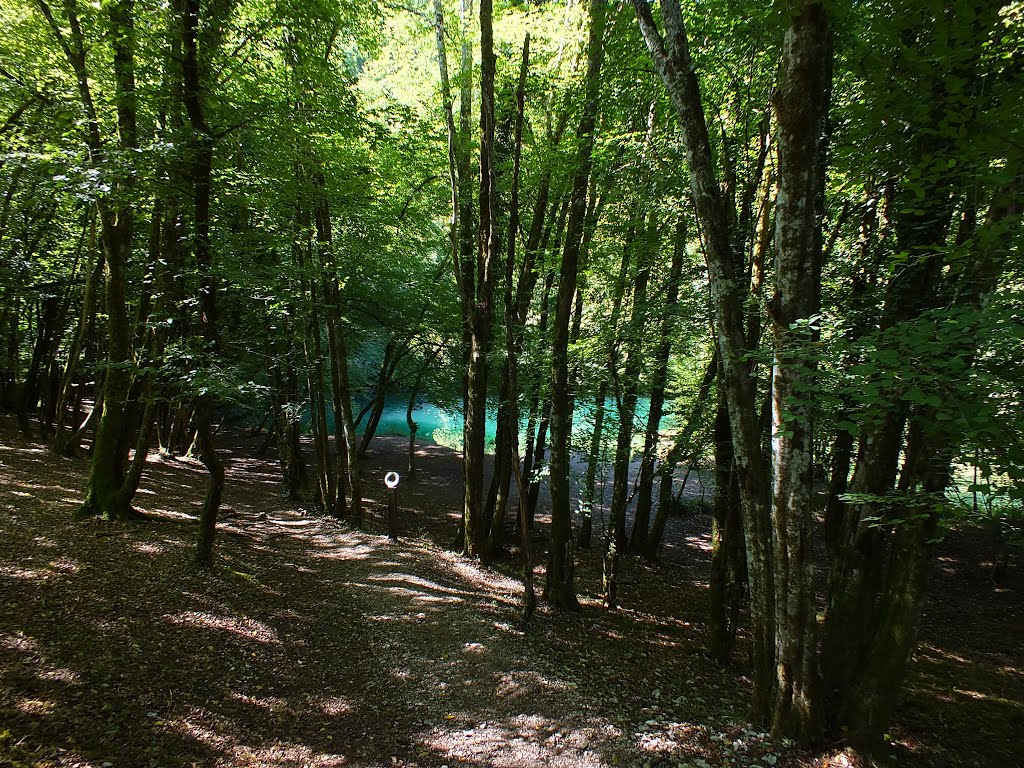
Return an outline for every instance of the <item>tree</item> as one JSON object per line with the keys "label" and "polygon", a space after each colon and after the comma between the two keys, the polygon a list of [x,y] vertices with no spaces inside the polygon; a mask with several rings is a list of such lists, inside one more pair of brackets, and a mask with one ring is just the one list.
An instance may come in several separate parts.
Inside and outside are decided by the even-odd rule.
{"label": "tree", "polygon": [[[126,300],[126,270],[131,255],[134,218],[130,198],[133,182],[131,174],[122,170],[111,190],[110,198],[97,201],[104,249],[105,299],[107,314],[107,370],[105,378],[103,406],[94,441],[89,479],[81,514],[100,514],[111,519],[124,519],[132,516],[129,495],[122,490],[129,445],[124,413],[131,380],[131,342]],[[107,159],[108,147],[101,134],[100,119],[95,103],[90,73],[87,64],[87,47],[75,2],[64,5],[71,37],[66,36],[45,0],[36,0],[39,9],[46,19],[77,81],[80,100],[86,119],[86,138],[91,168],[99,170]],[[133,8],[130,0],[109,5],[109,20],[114,51],[115,93],[119,149],[126,154],[138,146],[134,51]]]}
{"label": "tree", "polygon": [[563,609],[574,609],[577,605],[573,571],[574,561],[569,491],[570,447],[572,412],[568,360],[569,325],[575,291],[579,256],[581,247],[598,107],[599,80],[603,58],[605,8],[602,0],[592,0],[589,7],[590,17],[587,72],[585,82],[585,101],[578,132],[580,139],[576,167],[571,188],[568,219],[560,269],[552,333],[551,392],[551,535],[544,595],[545,599]]}
{"label": "tree", "polygon": [[678,1],[670,0],[662,5],[666,32],[663,39],[645,0],[634,0],[634,7],[653,62],[679,118],[684,141],[694,207],[703,232],[704,251],[709,274],[717,345],[723,369],[722,385],[725,389],[732,431],[735,468],[740,481],[740,496],[749,567],[754,676],[752,715],[756,721],[770,721],[774,683],[774,616],[767,478],[761,453],[754,386],[747,372],[742,288],[740,266],[732,245],[729,221],[716,177],[698,80],[692,66],[686,29]]}
{"label": "tree", "polygon": [[775,100],[778,129],[778,194],[776,218],[775,294],[770,311],[775,357],[772,372],[772,516],[775,623],[776,699],[773,708],[773,731],[811,741],[821,733],[814,597],[814,569],[810,542],[814,503],[813,402],[807,395],[815,386],[815,325],[820,309],[822,258],[822,232],[832,55],[829,22],[823,5],[811,1],[801,7],[785,37],[779,87]]}

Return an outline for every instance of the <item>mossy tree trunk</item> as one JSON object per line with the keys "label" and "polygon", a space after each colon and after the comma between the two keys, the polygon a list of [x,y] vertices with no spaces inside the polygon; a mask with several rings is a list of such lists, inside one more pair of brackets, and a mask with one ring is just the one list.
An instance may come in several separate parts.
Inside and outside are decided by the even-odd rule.
{"label": "mossy tree trunk", "polygon": [[[98,201],[104,260],[104,285],[107,320],[107,369],[105,374],[103,407],[93,442],[93,452],[84,500],[80,513],[84,515],[100,514],[110,519],[124,519],[133,516],[120,491],[124,476],[128,442],[125,438],[125,404],[131,384],[131,346],[126,293],[126,269],[131,257],[133,229],[133,213],[129,200],[133,185],[131,173],[116,178],[111,198]],[[137,147],[137,105],[135,89],[133,3],[129,0],[119,0],[107,6],[112,45],[119,150],[131,151]],[[91,166],[100,167],[106,154],[106,142],[100,132],[100,122],[92,94],[84,35],[73,0],[64,5],[65,20],[70,34],[66,35],[47,3],[39,0],[38,4],[75,75],[81,102],[86,116],[85,128]]]}

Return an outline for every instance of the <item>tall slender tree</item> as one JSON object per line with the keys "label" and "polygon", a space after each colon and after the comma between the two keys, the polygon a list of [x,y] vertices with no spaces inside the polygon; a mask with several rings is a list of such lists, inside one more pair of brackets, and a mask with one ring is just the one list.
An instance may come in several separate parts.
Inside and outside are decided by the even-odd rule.
{"label": "tall slender tree", "polygon": [[563,609],[575,609],[578,604],[574,581],[574,552],[570,504],[570,448],[572,417],[572,393],[570,389],[568,358],[569,326],[575,292],[586,210],[588,182],[593,163],[593,149],[597,122],[600,76],[604,55],[604,41],[606,10],[604,0],[591,0],[589,7],[588,65],[585,82],[585,100],[578,132],[579,142],[569,204],[569,214],[560,269],[552,336],[551,421],[551,536],[544,593],[545,599]]}

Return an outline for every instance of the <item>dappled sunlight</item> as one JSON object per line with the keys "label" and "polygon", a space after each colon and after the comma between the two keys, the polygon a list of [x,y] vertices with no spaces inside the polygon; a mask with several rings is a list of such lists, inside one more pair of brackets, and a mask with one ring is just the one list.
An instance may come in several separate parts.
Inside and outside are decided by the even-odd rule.
{"label": "dappled sunlight", "polygon": [[79,572],[80,566],[74,559],[63,557],[50,562],[49,567],[54,573],[69,574],[73,574]]}
{"label": "dappled sunlight", "polygon": [[227,752],[233,744],[233,738],[214,729],[211,716],[206,712],[193,707],[189,714],[183,717],[165,720],[165,726],[179,733],[219,752]]}
{"label": "dappled sunlight", "polygon": [[[541,768],[632,768],[816,766],[809,756],[742,728],[747,694],[743,672],[749,641],[742,627],[734,667],[720,667],[706,656],[709,520],[692,516],[671,518],[658,564],[623,557],[621,609],[608,613],[599,597],[600,547],[577,552],[581,612],[564,614],[542,602],[529,625],[521,622],[522,587],[517,537],[491,568],[446,549],[462,501],[422,472],[420,482],[402,485],[410,532],[394,545],[382,535],[381,499],[367,500],[366,532],[298,507],[282,496],[275,461],[243,458],[249,441],[224,452],[229,474],[216,545],[216,568],[204,571],[192,567],[197,514],[206,479],[200,464],[168,460],[146,470],[146,487],[135,502],[157,508],[155,524],[136,525],[72,519],[65,507],[80,499],[81,492],[38,491],[0,467],[0,515],[10,509],[0,570],[0,606],[7,623],[0,627],[0,722],[40,757],[66,767],[182,765],[264,768]],[[891,740],[906,766],[957,765],[932,723],[971,729],[978,754],[1000,725],[1022,722],[1020,655],[1005,632],[980,647],[928,637],[918,651],[913,697],[917,722],[901,712]],[[38,483],[79,488],[88,462],[79,460]],[[548,514],[541,513],[535,539],[538,591],[542,588]],[[18,469],[34,483],[37,472],[55,460],[48,455]],[[963,610],[940,624],[972,627],[975,615]],[[437,478],[452,478],[459,469],[457,455]],[[989,606],[1006,614],[1018,604],[999,599]],[[984,600],[998,588],[985,581]]]}
{"label": "dappled sunlight", "polygon": [[0,565],[0,578],[16,579],[26,581],[41,581],[46,579],[51,575],[49,571],[37,569],[21,568],[16,566]]}
{"label": "dappled sunlight", "polygon": [[12,565],[0,565],[0,578],[6,578],[24,581],[44,581],[56,577],[76,574],[80,569],[80,564],[69,558],[63,557],[50,561],[47,565],[40,568],[25,568]]}
{"label": "dappled sunlight", "polygon": [[1024,711],[1024,705],[1020,702],[1015,702],[1003,697],[987,693],[978,692],[980,691],[958,688],[953,688],[954,693],[968,698],[1016,707]]}
{"label": "dappled sunlight", "polygon": [[410,604],[419,605],[454,604],[461,603],[465,600],[456,594],[433,594],[424,590],[419,590],[397,584],[391,584],[389,580],[370,577],[367,584],[363,584],[361,588],[369,588],[379,592],[384,592],[399,597],[408,598]]}
{"label": "dappled sunlight", "polygon": [[343,755],[316,751],[304,745],[280,742],[267,747],[251,747],[239,744],[233,751],[234,764],[264,768],[340,768],[353,764]]}
{"label": "dappled sunlight", "polygon": [[392,586],[384,588],[389,593],[400,596],[409,597],[412,604],[417,605],[455,604],[464,602],[463,598],[447,595],[433,595],[401,587]]}
{"label": "dappled sunlight", "polygon": [[500,674],[496,688],[496,694],[499,698],[507,697],[535,696],[540,689],[555,692],[565,692],[576,687],[576,684],[553,679],[533,670],[514,670]]}
{"label": "dappled sunlight", "polygon": [[918,647],[917,653],[920,654],[924,653],[939,657],[948,661],[952,661],[961,664],[971,664],[972,662],[962,656],[945,649],[942,649],[930,644],[920,643]]}
{"label": "dappled sunlight", "polygon": [[265,624],[247,617],[238,617],[220,616],[207,612],[186,611],[176,614],[166,614],[161,618],[169,624],[225,631],[243,638],[265,644],[281,644],[275,629]]}
{"label": "dappled sunlight", "polygon": [[442,565],[469,585],[493,593],[501,593],[500,597],[506,597],[510,594],[519,595],[522,591],[522,583],[517,579],[505,575],[497,571],[482,569],[476,564],[454,553],[442,551],[436,554],[436,558]]}
{"label": "dappled sunlight", "polygon": [[[283,740],[273,739],[269,743],[247,744],[245,739],[232,735],[229,722],[220,720],[206,710],[193,708],[187,716],[166,721],[163,726],[183,737],[193,740],[221,756],[217,763],[265,768],[339,768],[352,764],[343,754],[317,750],[306,745]],[[324,734],[324,742],[329,743],[335,738],[330,734]]]}
{"label": "dappled sunlight", "polygon": [[457,714],[443,727],[436,727],[421,736],[419,742],[444,759],[477,765],[499,768],[531,768],[535,766],[554,766],[558,768],[598,768],[609,764],[600,758],[596,749],[604,742],[617,736],[617,731],[610,726],[574,727],[536,715],[520,715],[499,723],[485,721],[477,723],[466,714]]}
{"label": "dappled sunlight", "polygon": [[135,541],[130,545],[133,550],[141,554],[148,555],[160,555],[168,553],[172,548],[171,543],[166,541],[160,542],[145,542]]}
{"label": "dappled sunlight", "polygon": [[175,509],[164,507],[149,507],[141,505],[136,505],[137,509],[144,514],[151,516],[158,520],[163,520],[177,522],[193,523],[198,521],[198,513],[192,514]]}
{"label": "dappled sunlight", "polygon": [[705,535],[687,535],[685,538],[686,543],[691,547],[707,553],[711,553],[713,548],[710,537]]}
{"label": "dappled sunlight", "polygon": [[309,556],[316,559],[349,561],[350,560],[365,560],[373,556],[381,544],[370,537],[357,537],[350,534],[344,538],[339,536],[323,537],[319,536],[314,539],[315,545]]}
{"label": "dappled sunlight", "polygon": [[19,712],[25,715],[34,716],[45,716],[53,714],[57,707],[56,703],[50,700],[27,698],[20,698],[15,705]]}
{"label": "dappled sunlight", "polygon": [[318,703],[320,711],[329,716],[337,716],[347,714],[352,712],[354,708],[351,700],[335,697],[322,700]]}
{"label": "dappled sunlight", "polygon": [[425,578],[401,572],[391,572],[367,577],[370,586],[378,587],[396,595],[409,597],[413,603],[424,603],[428,604],[443,603],[461,603],[467,598],[475,597],[474,593],[453,587],[443,585]]}
{"label": "dappled sunlight", "polygon": [[246,704],[260,708],[272,713],[284,712],[288,710],[288,701],[280,697],[251,695],[235,692],[228,693],[230,699]]}
{"label": "dappled sunlight", "polygon": [[38,643],[34,638],[27,636],[20,631],[12,633],[0,633],[0,648],[7,650],[25,653],[31,653],[37,651],[38,647]]}
{"label": "dappled sunlight", "polygon": [[39,672],[38,676],[42,679],[69,685],[82,685],[82,680],[81,675],[77,672],[71,669],[63,667],[53,667]]}

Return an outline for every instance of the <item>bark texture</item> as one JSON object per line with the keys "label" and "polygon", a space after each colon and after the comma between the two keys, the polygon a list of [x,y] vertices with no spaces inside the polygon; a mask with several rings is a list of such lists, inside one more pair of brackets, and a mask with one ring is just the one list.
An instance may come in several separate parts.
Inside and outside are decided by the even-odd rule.
{"label": "bark texture", "polygon": [[813,403],[808,394],[815,384],[817,365],[815,355],[816,317],[820,310],[825,163],[831,76],[831,38],[827,15],[821,4],[811,3],[804,7],[785,35],[780,81],[775,100],[778,129],[779,172],[776,221],[775,296],[771,317],[775,356],[772,374],[772,520],[774,548],[776,697],[773,715],[773,733],[807,742],[817,738],[821,731],[814,603],[814,569],[810,541],[813,518]]}

